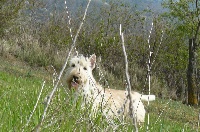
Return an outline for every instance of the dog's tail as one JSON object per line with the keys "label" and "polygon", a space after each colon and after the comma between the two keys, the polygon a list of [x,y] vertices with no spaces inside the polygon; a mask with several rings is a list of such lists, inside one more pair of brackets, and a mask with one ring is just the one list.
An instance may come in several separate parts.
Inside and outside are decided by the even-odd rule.
{"label": "dog's tail", "polygon": [[141,100],[146,101],[151,101],[155,100],[155,95],[141,95]]}

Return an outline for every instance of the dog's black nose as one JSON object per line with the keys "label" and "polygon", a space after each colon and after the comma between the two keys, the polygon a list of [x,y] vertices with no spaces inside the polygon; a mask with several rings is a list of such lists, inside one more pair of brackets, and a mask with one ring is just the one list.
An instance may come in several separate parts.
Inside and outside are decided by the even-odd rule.
{"label": "dog's black nose", "polygon": [[80,78],[76,76],[73,76],[73,80],[76,81]]}

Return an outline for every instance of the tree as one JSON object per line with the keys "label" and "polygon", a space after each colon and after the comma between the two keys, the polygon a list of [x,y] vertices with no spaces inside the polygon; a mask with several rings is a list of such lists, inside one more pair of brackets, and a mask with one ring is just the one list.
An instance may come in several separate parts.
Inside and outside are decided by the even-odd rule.
{"label": "tree", "polygon": [[200,24],[199,11],[199,4],[198,0],[182,0],[178,1],[170,0],[166,0],[163,4],[163,6],[169,9],[169,13],[165,13],[168,18],[171,18],[172,21],[175,26],[176,31],[177,35],[180,35],[186,39],[184,40],[188,40],[189,38],[189,53],[188,68],[187,72],[188,96],[188,104],[191,105],[197,105],[198,103],[197,99],[196,72],[196,66],[197,60],[196,56],[198,47],[198,37]]}

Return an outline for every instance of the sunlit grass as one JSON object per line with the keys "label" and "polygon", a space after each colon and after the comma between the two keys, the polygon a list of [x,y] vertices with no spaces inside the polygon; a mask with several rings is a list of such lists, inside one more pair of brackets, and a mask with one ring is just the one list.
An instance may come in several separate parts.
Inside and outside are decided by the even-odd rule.
{"label": "sunlit grass", "polygon": [[[31,67],[19,65],[14,65],[8,62],[0,65],[1,72],[0,73],[0,107],[1,105],[0,114],[0,131],[31,131],[36,127],[40,120],[45,106],[44,103],[45,98],[53,88],[52,84],[52,80],[48,80],[46,73],[42,70],[33,70]],[[81,131],[85,132],[90,131],[130,131],[135,130],[131,120],[127,119],[123,121],[116,119],[110,121],[103,116],[99,111],[95,117],[91,116],[91,108],[89,104],[85,109],[81,108],[81,100],[76,101],[72,93],[66,93],[66,88],[59,86],[58,90],[54,96],[47,113],[47,115],[41,127],[41,131]],[[161,132],[170,131],[197,131],[198,113],[198,109],[196,108],[190,107],[179,102],[174,101],[166,99],[166,100],[157,98],[156,101],[150,102],[149,106],[145,103],[146,108],[150,115],[150,123],[148,127],[149,131],[163,131]],[[47,81],[45,85],[38,104],[29,124],[25,128],[25,124],[26,124],[30,116],[36,102],[41,89],[44,78]],[[139,131],[147,131],[147,116],[146,118],[146,122],[139,127]]]}
{"label": "sunlit grass", "polygon": [[[41,86],[41,80],[33,78],[17,77],[7,73],[1,71],[0,76],[0,96],[1,94],[0,104],[3,109],[2,108],[0,112],[1,120],[1,130],[7,131],[9,130],[16,131],[21,129],[26,122],[30,113],[32,110],[37,98],[38,92]],[[42,107],[40,106],[36,109],[38,109],[33,118],[33,120],[37,122],[39,118],[40,113],[39,112]]]}

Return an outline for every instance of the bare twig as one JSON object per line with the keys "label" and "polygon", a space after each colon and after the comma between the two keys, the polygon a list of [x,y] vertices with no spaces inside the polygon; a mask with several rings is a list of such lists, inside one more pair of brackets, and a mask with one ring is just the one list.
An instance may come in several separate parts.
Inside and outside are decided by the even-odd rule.
{"label": "bare twig", "polygon": [[[51,65],[52,68],[54,72],[53,75],[53,86],[55,86],[55,83],[59,75],[58,74],[55,69],[53,65]],[[69,95],[67,90],[63,85],[62,83],[59,84],[63,87],[66,94],[67,95]]]}
{"label": "bare twig", "polygon": [[120,26],[120,34],[122,41],[122,45],[123,51],[125,58],[125,67],[126,77],[128,85],[127,92],[128,90],[128,96],[130,100],[129,107],[130,113],[133,118],[133,123],[135,127],[136,132],[138,132],[137,124],[135,115],[133,111],[133,105],[131,93],[131,89],[130,78],[128,71],[128,62],[125,48],[124,43],[124,39],[123,32],[121,32],[121,23]]}
{"label": "bare twig", "polygon": [[65,0],[65,6],[68,20],[68,24],[70,32],[70,35],[73,42],[73,36],[72,31],[70,25],[71,27],[71,18],[68,10],[67,3]]}
{"label": "bare twig", "polygon": [[41,96],[45,83],[45,82],[44,80],[40,93],[39,94],[35,105],[33,111],[32,111],[30,116],[25,126],[24,126],[22,131],[24,131],[24,128],[28,126],[30,121],[32,117],[34,112],[35,112],[37,106]]}
{"label": "bare twig", "polygon": [[[151,56],[153,53],[151,50],[150,40],[153,27],[153,21],[152,24],[151,28],[149,32],[148,42],[149,50],[149,56],[147,65],[148,69],[148,79],[149,87],[148,92],[150,96],[150,85],[151,81],[150,83],[151,79],[150,73],[151,69]],[[149,99],[148,101],[148,106],[149,104]]]}
{"label": "bare twig", "polygon": [[55,92],[57,88],[61,78],[66,67],[70,56],[73,49],[74,49],[76,42],[77,38],[82,27],[86,17],[88,8],[90,4],[91,0],[89,0],[86,8],[85,11],[83,18],[78,29],[74,39],[73,38],[73,43],[69,52],[68,57],[67,55],[66,60],[62,68],[62,70],[61,70],[56,83],[47,101],[47,104],[44,110],[43,114],[39,123],[35,128],[35,129],[33,130],[38,131],[40,130],[40,126],[41,126],[45,118],[46,114],[47,111],[50,103]]}
{"label": "bare twig", "polygon": [[[148,70],[147,68],[148,76],[148,93],[150,96],[151,82],[151,56],[153,53],[151,50],[150,40],[152,31],[153,29],[153,21],[152,24],[151,28],[149,32],[148,42],[149,50],[149,56],[147,66]],[[149,131],[149,126],[150,122],[149,124],[150,117],[149,116],[149,111],[147,115],[148,116],[147,120],[148,118],[147,125],[147,131]],[[149,97],[148,99],[148,107],[149,105]]]}
{"label": "bare twig", "polygon": [[151,65],[150,69],[152,69],[152,65],[153,66],[156,59],[161,46],[163,39],[164,33],[162,29],[162,31],[160,41],[158,49],[155,54],[152,62]]}
{"label": "bare twig", "polygon": [[[167,108],[169,103],[170,103],[171,99],[169,99],[169,100],[164,107],[160,113],[157,119],[154,124],[156,125],[159,120],[161,117],[161,116]],[[153,128],[154,127],[150,128],[153,129]]]}

